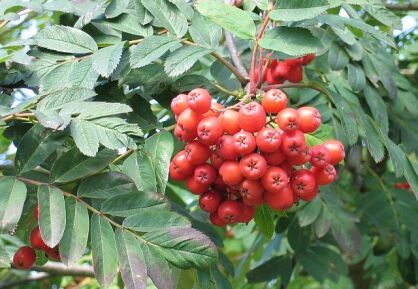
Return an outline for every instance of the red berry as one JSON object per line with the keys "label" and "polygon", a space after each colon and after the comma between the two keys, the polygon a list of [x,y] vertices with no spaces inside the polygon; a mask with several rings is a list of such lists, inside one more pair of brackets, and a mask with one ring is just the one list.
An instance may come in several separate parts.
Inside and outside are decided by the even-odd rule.
{"label": "red berry", "polygon": [[209,185],[206,185],[199,182],[194,176],[191,176],[187,178],[186,182],[186,186],[189,190],[192,193],[196,195],[200,195],[207,191],[209,187]]}
{"label": "red berry", "polygon": [[177,170],[177,166],[175,166],[173,162],[171,162],[169,168],[169,174],[171,178],[172,179],[178,181],[186,180],[188,176],[189,175],[184,175],[178,172]]}
{"label": "red berry", "polygon": [[299,166],[303,165],[307,163],[311,160],[311,149],[307,146],[303,147],[300,152],[296,155],[287,157],[287,162],[292,165]]}
{"label": "red berry", "polygon": [[225,192],[227,190],[227,186],[224,181],[223,182],[222,176],[218,175],[220,174],[218,173],[216,178],[212,185],[213,187],[222,192]]}
{"label": "red berry", "polygon": [[311,170],[315,177],[316,181],[318,185],[326,185],[332,183],[335,179],[337,174],[334,166],[330,164],[328,164],[323,168],[319,168],[314,166]]}
{"label": "red berry", "polygon": [[197,182],[203,185],[209,186],[215,181],[217,174],[217,172],[214,167],[209,164],[203,164],[198,166],[197,166],[195,170],[194,171],[194,177]]}
{"label": "red berry", "polygon": [[61,261],[60,253],[59,251],[59,247],[57,246],[53,248],[48,248],[47,252],[46,250],[46,254],[47,254],[49,259],[56,261]]}
{"label": "red berry", "polygon": [[298,83],[302,81],[303,77],[303,70],[301,66],[299,65],[291,68],[287,76],[287,80],[288,80],[293,83]]}
{"label": "red berry", "polygon": [[198,133],[196,131],[199,123],[201,119],[201,115],[195,112],[189,108],[187,108],[178,116],[177,123],[180,128],[184,131],[189,133],[193,135]]}
{"label": "red berry", "polygon": [[239,114],[237,111],[231,110],[225,110],[219,117],[219,119],[222,125],[225,132],[231,135],[235,134],[236,133],[241,130],[241,128],[239,122]]}
{"label": "red berry", "polygon": [[299,115],[299,130],[300,130],[304,133],[311,133],[315,131],[320,126],[321,122],[321,116],[319,112],[316,108],[312,107],[302,107],[297,110],[297,111]]}
{"label": "red berry", "polygon": [[182,175],[187,176],[193,173],[194,169],[194,167],[191,162],[187,159],[187,153],[183,150],[176,154],[172,160],[171,165],[172,163],[173,168],[177,173]]}
{"label": "red berry", "polygon": [[285,59],[284,62],[285,63],[291,68],[293,68],[301,65],[301,60],[302,62],[301,58],[288,58],[290,59]]}
{"label": "red berry", "polygon": [[263,176],[267,169],[267,163],[263,156],[260,156],[262,155],[255,153],[253,153],[246,156],[241,159],[239,164],[242,175],[246,178],[251,180],[255,180],[260,178]]}
{"label": "red berry", "polygon": [[221,166],[219,170],[219,174],[221,175],[223,180],[227,185],[231,186],[236,185],[242,182],[243,178],[244,178],[240,170],[240,166],[239,162],[235,161],[225,161]]}
{"label": "red berry", "polygon": [[282,138],[282,143],[281,148],[284,153],[288,156],[291,157],[295,157],[297,156],[305,149],[306,145],[305,138],[303,133],[299,131],[295,131],[291,132],[283,133]]}
{"label": "red berry", "polygon": [[287,96],[282,90],[278,89],[272,89],[263,94],[262,105],[265,111],[269,113],[276,113],[282,110],[287,107],[288,102],[288,98]]}
{"label": "red berry", "polygon": [[247,205],[248,206],[257,207],[261,206],[264,202],[262,195],[260,198],[252,200],[248,199],[242,199],[243,204]]}
{"label": "red berry", "polygon": [[324,142],[323,145],[329,151],[331,160],[330,161],[331,164],[337,164],[343,160],[345,156],[344,146],[343,145],[340,141],[336,140],[331,140]]}
{"label": "red berry", "polygon": [[298,112],[295,109],[291,108],[285,108],[279,112],[276,118],[276,121],[280,128],[285,131],[294,131],[298,129],[300,120]]}
{"label": "red berry", "polygon": [[254,207],[245,205],[246,204],[241,204],[241,214],[238,221],[242,223],[247,223],[251,221],[254,217],[255,212]]}
{"label": "red berry", "polygon": [[33,213],[35,220],[38,220],[39,218],[39,205],[40,204],[36,203],[34,208]]}
{"label": "red berry", "polygon": [[261,130],[261,131],[257,133],[256,140],[257,145],[260,150],[260,151],[269,153],[277,151],[280,147],[281,143],[281,133],[278,131],[272,128],[266,127]]}
{"label": "red berry", "polygon": [[217,146],[217,150],[219,154],[223,159],[228,160],[234,160],[238,158],[239,154],[235,149],[235,141],[233,137],[228,135],[225,135],[218,139]]}
{"label": "red berry", "polygon": [[226,200],[219,205],[218,212],[219,216],[225,223],[229,224],[233,224],[239,221],[242,212],[240,203],[230,200]]}
{"label": "red berry", "polygon": [[277,78],[284,79],[286,79],[289,72],[291,68],[288,63],[284,62],[285,61],[281,62],[279,61],[273,73],[273,74],[277,80]]}
{"label": "red berry", "polygon": [[275,166],[279,165],[286,160],[286,156],[280,149],[276,151],[271,153],[262,153],[268,164],[268,165]]}
{"label": "red berry", "polygon": [[310,54],[305,55],[302,59],[302,65],[307,65],[312,62],[315,58],[316,57],[315,54],[312,53]]}
{"label": "red berry", "polygon": [[286,173],[282,168],[272,166],[274,167],[269,167],[266,172],[263,176],[261,180],[263,186],[265,190],[273,193],[277,193],[287,185],[288,185],[289,179],[288,175]]}
{"label": "red berry", "polygon": [[217,211],[220,204],[222,200],[222,196],[220,192],[213,190],[211,190],[204,193],[204,194],[200,196],[199,201],[200,208],[204,211],[209,213],[213,213]]}
{"label": "red berry", "polygon": [[274,68],[272,67],[268,67],[265,72],[265,79],[266,81],[269,85],[273,85],[277,83],[278,82],[274,76],[273,74]]}
{"label": "red berry", "polygon": [[219,216],[218,212],[214,212],[210,214],[210,220],[213,225],[217,226],[222,227],[226,226],[227,223]]}
{"label": "red berry", "polygon": [[290,183],[292,189],[295,194],[305,201],[309,201],[313,199],[317,194],[318,188],[314,174],[310,171],[305,169],[300,170],[296,171],[292,174]]}
{"label": "red berry", "polygon": [[26,270],[31,268],[34,263],[36,259],[36,255],[34,249],[28,246],[23,246],[18,249],[13,258],[13,265],[18,269],[24,269]]}
{"label": "red berry", "polygon": [[44,251],[49,248],[48,247],[43,240],[41,236],[39,225],[32,230],[32,231],[30,235],[30,241],[32,248],[42,250]]}
{"label": "red berry", "polygon": [[245,179],[240,185],[240,194],[242,198],[248,201],[255,200],[256,200],[262,197],[264,190],[263,186],[259,180],[251,180]]}
{"label": "red berry", "polygon": [[187,104],[192,110],[200,114],[204,114],[204,113],[208,112],[211,107],[211,101],[212,99],[210,94],[208,90],[201,88],[196,88],[189,92]]}
{"label": "red berry", "polygon": [[212,145],[216,144],[217,140],[222,136],[223,132],[223,128],[218,118],[214,116],[210,116],[212,117],[205,118],[199,122],[197,129],[197,133],[198,135],[199,141],[207,145]]}
{"label": "red berry", "polygon": [[286,161],[280,164],[280,168],[281,168],[285,171],[288,176],[290,176],[293,172],[293,168],[291,164],[290,164]]}
{"label": "red berry", "polygon": [[234,141],[234,147],[237,153],[244,155],[246,155],[253,152],[256,148],[256,140],[254,136],[252,134],[245,131],[240,131],[233,135]]}
{"label": "red berry", "polygon": [[320,168],[322,168],[329,164],[331,160],[330,154],[327,148],[322,145],[317,145],[311,148],[311,157],[310,161],[313,166]]}
{"label": "red berry", "polygon": [[195,131],[184,131],[178,124],[175,128],[174,133],[175,137],[181,141],[184,142],[190,142],[194,140],[197,136],[197,132]]}
{"label": "red berry", "polygon": [[212,116],[219,117],[220,113],[219,110],[223,110],[224,108],[224,106],[223,105],[216,102],[212,102],[211,105],[211,109],[207,112],[202,115],[205,118]]}
{"label": "red berry", "polygon": [[263,108],[258,102],[252,101],[242,107],[239,111],[239,123],[242,129],[248,132],[256,132],[260,130],[265,126],[266,122],[266,113]]}
{"label": "red berry", "polygon": [[210,148],[207,146],[197,141],[193,141],[193,142],[187,144],[184,149],[187,158],[193,165],[197,165],[205,163],[209,158],[211,154]]}
{"label": "red berry", "polygon": [[171,100],[171,109],[176,116],[180,115],[188,106],[187,102],[188,96],[185,94],[180,94]]}
{"label": "red berry", "polygon": [[282,188],[279,192],[274,192],[266,191],[264,194],[264,201],[274,210],[283,211],[288,209],[292,207],[294,202],[293,193],[291,189],[287,184],[286,186]]}
{"label": "red berry", "polygon": [[223,163],[224,161],[224,160],[217,151],[213,151],[210,156],[211,165],[217,169],[219,169]]}

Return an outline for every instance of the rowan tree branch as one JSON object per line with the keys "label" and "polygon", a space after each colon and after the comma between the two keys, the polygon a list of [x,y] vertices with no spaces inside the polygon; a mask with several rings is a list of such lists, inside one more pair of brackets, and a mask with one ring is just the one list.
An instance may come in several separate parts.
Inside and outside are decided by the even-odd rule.
{"label": "rowan tree branch", "polygon": [[386,3],[385,6],[387,9],[397,11],[409,11],[418,10],[418,4],[413,3],[401,4],[390,3]]}
{"label": "rowan tree branch", "polygon": [[49,262],[42,266],[34,266],[29,270],[40,272],[49,273],[50,275],[59,276],[71,276],[90,277],[94,277],[94,272],[92,267],[90,266],[84,266],[78,265],[69,267],[61,263],[53,262]]}
{"label": "rowan tree branch", "polygon": [[226,31],[224,31],[225,38],[226,44],[230,54],[232,62],[237,69],[245,78],[249,78],[249,75],[240,58],[233,36],[230,32]]}
{"label": "rowan tree branch", "polygon": [[34,276],[27,276],[26,278],[15,281],[12,281],[4,283],[0,283],[0,289],[8,289],[16,287],[20,288],[24,288],[23,284],[24,285],[28,283],[34,282],[38,282],[42,280],[47,279],[51,277],[49,274],[45,273],[41,273]]}

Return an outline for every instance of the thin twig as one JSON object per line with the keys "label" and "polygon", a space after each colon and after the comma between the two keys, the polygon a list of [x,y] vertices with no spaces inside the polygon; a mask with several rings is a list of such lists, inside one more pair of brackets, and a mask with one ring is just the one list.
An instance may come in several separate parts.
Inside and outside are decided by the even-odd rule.
{"label": "thin twig", "polygon": [[240,58],[233,36],[230,32],[225,30],[224,33],[225,37],[225,41],[231,57],[231,59],[237,69],[244,77],[249,79],[249,75]]}
{"label": "thin twig", "polygon": [[20,288],[24,288],[25,287],[24,285],[28,283],[34,282],[38,282],[42,280],[47,279],[51,277],[49,274],[45,273],[41,273],[34,276],[29,275],[26,278],[15,281],[13,281],[5,283],[0,283],[0,289],[10,289],[16,287]]}
{"label": "thin twig", "polygon": [[396,11],[409,11],[418,10],[418,4],[413,3],[401,4],[390,3],[386,3],[385,6],[388,9]]}
{"label": "thin twig", "polygon": [[222,86],[216,82],[213,82],[212,84],[216,89],[229,95],[236,96],[234,97],[239,97],[240,95],[241,94],[237,91],[233,91],[229,90],[226,88]]}
{"label": "thin twig", "polygon": [[114,164],[126,158],[132,154],[134,151],[135,153],[135,149],[130,149],[128,150],[124,153],[115,158],[112,162],[112,164]]}

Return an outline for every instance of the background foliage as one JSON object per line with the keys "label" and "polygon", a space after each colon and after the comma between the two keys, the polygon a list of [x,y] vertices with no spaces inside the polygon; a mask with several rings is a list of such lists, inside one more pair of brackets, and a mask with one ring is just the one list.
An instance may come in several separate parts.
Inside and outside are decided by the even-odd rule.
{"label": "background foliage", "polygon": [[[401,16],[414,21],[414,3],[395,2],[387,4],[396,14],[385,8],[385,2],[370,0],[327,1],[278,1],[272,10],[267,0],[245,0],[242,10],[219,1],[153,0],[71,1],[67,0],[37,1],[3,0],[0,4],[0,95],[2,171],[3,177],[0,181],[0,267],[0,288],[8,288],[15,282],[26,288],[49,288],[55,285],[65,288],[157,288],[378,288],[413,288],[418,279],[418,206],[416,199],[418,192],[418,149],[417,46],[415,29],[402,29]],[[224,32],[232,33],[244,66],[249,67],[257,29],[267,12],[273,22],[260,41],[260,46],[281,59],[316,52],[317,58],[305,71],[303,84],[286,89],[293,105],[312,105],[320,109],[325,126],[308,140],[312,145],[334,136],[343,141],[348,149],[345,164],[339,168],[337,182],[323,189],[315,201],[299,205],[285,215],[272,212],[265,207],[258,209],[255,222],[226,229],[216,229],[209,225],[207,216],[198,210],[196,200],[179,184],[168,180],[168,166],[171,155],[181,147],[170,132],[174,120],[169,111],[170,100],[177,94],[201,86],[207,87],[219,101],[227,105],[235,103],[244,92],[246,80],[232,64]],[[36,225],[31,211],[38,200],[41,207],[40,225],[43,237],[50,247],[59,244],[63,263],[70,266],[60,271],[40,256],[32,273],[9,269],[10,260],[17,247],[27,242],[29,231]],[[406,181],[410,184],[411,190],[396,189],[393,184]],[[94,267],[96,279],[92,278],[90,266]]]}

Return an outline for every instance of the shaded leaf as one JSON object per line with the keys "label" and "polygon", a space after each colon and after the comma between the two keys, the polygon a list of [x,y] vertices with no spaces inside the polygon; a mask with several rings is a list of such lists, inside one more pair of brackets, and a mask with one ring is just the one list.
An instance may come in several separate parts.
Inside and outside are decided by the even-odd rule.
{"label": "shaded leaf", "polygon": [[95,174],[99,172],[105,168],[117,155],[116,151],[105,149],[101,150],[95,157],[87,157],[81,154],[79,150],[75,146],[56,160],[51,170],[51,174],[50,178],[51,182],[56,183],[62,183],[69,182]]}
{"label": "shaded leaf", "polygon": [[134,192],[118,195],[116,195],[106,200],[102,205],[102,211],[106,213],[114,216],[127,217],[140,213],[146,208],[149,215],[155,210],[168,209],[168,204],[165,198],[161,194],[155,193],[146,193],[134,191]]}
{"label": "shaded leaf", "polygon": [[246,275],[247,278],[250,283],[268,282],[280,276],[282,284],[288,284],[291,276],[292,270],[292,262],[291,258],[284,256],[277,256],[279,257],[274,257],[270,259],[258,266],[250,270]]}
{"label": "shaded leaf", "polygon": [[118,268],[118,257],[116,247],[115,235],[111,225],[106,219],[94,214],[91,219],[91,242],[93,261],[93,266],[96,279],[102,287],[107,288],[113,281],[117,274]]}
{"label": "shaded leaf", "polygon": [[116,240],[119,262],[120,270],[122,278],[127,289],[146,289],[147,285],[147,268],[143,254],[141,249],[140,244],[136,238],[130,233],[117,228],[116,233]]}
{"label": "shaded leaf", "polygon": [[168,263],[164,257],[156,247],[150,246],[144,242],[140,242],[141,248],[146,261],[147,267],[147,273],[150,278],[158,289],[171,289],[175,287],[174,283],[174,279],[171,268]]}
{"label": "shaded leaf", "polygon": [[150,243],[150,245],[157,247],[160,252],[168,261],[181,268],[188,268],[195,267],[202,268],[207,267],[216,262],[218,257],[216,246],[211,242],[209,238],[193,228],[174,228],[172,229],[168,229],[155,231],[144,234],[141,238]]}
{"label": "shaded leaf", "polygon": [[66,134],[61,132],[55,132],[51,130],[46,129],[41,125],[37,124],[32,127],[23,137],[19,144],[15,159],[16,165],[20,174],[32,170],[43,163],[48,157],[56,151],[56,149],[62,145],[66,138]]}
{"label": "shaded leaf", "polygon": [[87,209],[84,205],[77,201],[73,198],[71,198],[66,201],[66,223],[64,233],[62,238],[59,244],[59,249],[60,255],[62,262],[68,266],[75,265],[83,255],[86,249],[89,233],[89,217]]}
{"label": "shaded leaf", "polygon": [[157,186],[156,173],[154,168],[154,164],[150,156],[141,152],[136,152],[127,158],[124,162],[122,167],[122,171],[127,175],[132,178],[138,190],[146,192],[157,192],[158,190]]}
{"label": "shaded leaf", "polygon": [[106,172],[86,179],[80,184],[77,191],[77,195],[81,197],[93,198],[102,199],[106,199],[123,194],[125,194],[133,191],[135,186],[133,182],[129,177],[124,174],[117,172]]}
{"label": "shaded leaf", "polygon": [[170,161],[174,148],[174,143],[172,135],[165,131],[159,133],[154,135],[146,140],[144,148],[144,153],[149,156],[153,164],[157,181],[157,186],[158,192],[164,193],[168,179],[168,170]]}
{"label": "shaded leaf", "polygon": [[267,238],[271,238],[273,236],[274,230],[273,213],[269,206],[264,205],[256,209],[256,213],[254,219],[255,222],[258,228]]}
{"label": "shaded leaf", "polygon": [[133,215],[130,215],[124,220],[123,225],[128,228],[141,232],[149,232],[157,230],[172,228],[183,227],[191,227],[190,221],[188,219],[177,213],[165,210],[156,210],[153,208],[149,209],[144,209],[139,211]]}
{"label": "shaded leaf", "polygon": [[306,7],[294,9],[285,9],[281,8],[271,11],[270,14],[271,19],[278,21],[299,21],[309,19],[311,19],[325,12],[329,7],[328,5],[324,6]]}
{"label": "shaded leaf", "polygon": [[189,32],[193,40],[196,44],[204,46],[209,48],[213,48],[217,47],[222,36],[222,29],[217,25],[211,21],[205,18],[198,14],[197,13],[193,19],[192,18],[191,25],[189,28]]}

